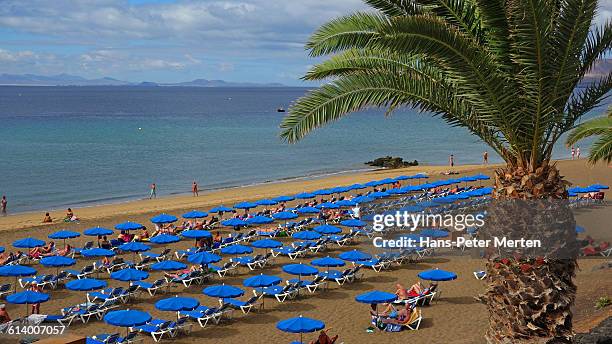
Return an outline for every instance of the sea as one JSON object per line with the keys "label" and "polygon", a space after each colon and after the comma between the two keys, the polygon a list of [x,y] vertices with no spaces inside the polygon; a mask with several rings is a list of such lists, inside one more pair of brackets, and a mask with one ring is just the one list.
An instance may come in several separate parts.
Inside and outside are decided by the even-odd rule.
{"label": "sea", "polygon": [[[371,109],[352,114],[312,133],[297,144],[287,144],[279,138],[279,126],[285,114],[277,112],[278,107],[287,109],[294,101],[308,92],[308,88],[208,88],[186,87],[35,87],[1,86],[0,91],[0,195],[7,195],[10,213],[48,210],[128,201],[147,197],[149,184],[157,183],[159,196],[189,193],[194,179],[203,191],[280,181],[297,178],[310,178],[370,169],[363,163],[385,155],[398,156],[410,161],[417,160],[421,165],[446,164],[451,153],[457,164],[481,163],[483,151],[489,151],[490,162],[502,162],[486,146],[464,129],[449,126],[441,118],[409,109],[400,109],[387,118],[381,109]],[[557,158],[570,157],[567,149],[560,142],[554,151]],[[603,106],[592,115],[605,111]],[[588,153],[585,143],[583,154]]]}

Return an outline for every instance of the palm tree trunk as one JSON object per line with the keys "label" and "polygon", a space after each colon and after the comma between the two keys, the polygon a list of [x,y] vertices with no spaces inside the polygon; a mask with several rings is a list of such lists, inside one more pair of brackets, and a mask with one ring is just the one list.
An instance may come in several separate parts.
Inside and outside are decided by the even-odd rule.
{"label": "palm tree trunk", "polygon": [[533,172],[510,166],[496,172],[496,187],[493,201],[487,210],[486,224],[479,233],[480,238],[494,241],[495,237],[513,240],[540,240],[541,247],[513,247],[503,246],[491,248],[486,252],[488,289],[480,298],[487,305],[490,322],[486,335],[488,343],[571,343],[573,339],[571,307],[575,299],[576,287],[572,281],[576,267],[577,248],[576,244],[575,221],[566,199],[566,183],[555,166],[544,165]]}

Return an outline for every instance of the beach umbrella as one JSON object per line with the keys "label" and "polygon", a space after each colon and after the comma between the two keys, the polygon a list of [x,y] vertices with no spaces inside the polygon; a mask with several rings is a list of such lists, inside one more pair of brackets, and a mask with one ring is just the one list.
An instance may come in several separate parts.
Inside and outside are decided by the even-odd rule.
{"label": "beach umbrella", "polygon": [[333,192],[331,190],[327,189],[318,189],[320,190],[313,191],[312,194],[320,196],[327,195],[331,195]]}
{"label": "beach umbrella", "polygon": [[438,207],[441,205],[431,201],[425,201],[423,202],[417,203],[417,205],[426,208]]}
{"label": "beach umbrella", "polygon": [[56,274],[60,273],[59,272],[59,267],[71,266],[75,264],[76,264],[76,260],[72,258],[68,257],[60,256],[48,256],[43,258],[38,262],[42,265],[46,267],[56,267]]}
{"label": "beach umbrella", "polygon": [[349,200],[345,199],[346,200],[342,200],[335,202],[335,204],[341,207],[347,207],[356,206],[357,204],[358,203],[353,200]]}
{"label": "beach umbrella", "polygon": [[337,234],[342,232],[342,230],[338,227],[326,224],[322,225],[320,225],[313,228],[313,231],[315,231],[321,234]]}
{"label": "beach umbrella", "polygon": [[41,247],[45,245],[45,241],[43,241],[38,239],[27,237],[29,238],[20,239],[13,242],[13,246],[17,248],[30,248]]}
{"label": "beach umbrella", "polygon": [[86,229],[83,233],[84,235],[91,236],[95,236],[99,237],[114,234],[114,231],[112,230],[100,227],[94,227],[92,228]]}
{"label": "beach umbrella", "polygon": [[18,277],[31,276],[36,274],[37,272],[35,269],[27,266],[19,265],[10,265],[6,266],[0,266],[0,276],[7,277],[15,277],[14,290],[16,293],[17,281]]}
{"label": "beach umbrella", "polygon": [[145,228],[145,226],[139,223],[132,222],[128,221],[129,222],[126,222],[118,224],[114,227],[116,230],[125,231],[137,230]]}
{"label": "beach umbrella", "polygon": [[369,254],[355,249],[355,250],[348,251],[344,252],[339,255],[339,258],[347,261],[356,262],[363,260],[367,260],[372,259],[372,256]]}
{"label": "beach umbrella", "polygon": [[5,252],[5,248],[1,246],[0,247],[0,253],[1,253]]}
{"label": "beach umbrella", "polygon": [[220,285],[215,285],[204,288],[202,292],[206,295],[211,297],[215,297],[220,299],[229,298],[233,298],[238,297],[244,295],[244,291],[241,289],[230,285],[222,284]]}
{"label": "beach umbrella", "polygon": [[407,193],[407,191],[405,191],[401,188],[394,188],[386,191],[388,194],[393,195],[398,195]]}
{"label": "beach umbrella", "polygon": [[147,251],[151,249],[151,247],[145,244],[138,242],[128,242],[130,243],[126,243],[119,246],[119,250],[127,252],[132,252],[133,254],[133,259],[135,259],[135,254],[138,252],[143,252]]}
{"label": "beach umbrella", "polygon": [[372,304],[389,303],[395,301],[398,297],[396,295],[391,293],[375,290],[362,294],[358,295],[355,299],[356,301],[361,303]]}
{"label": "beach umbrella", "polygon": [[315,259],[311,261],[311,264],[315,266],[326,267],[338,267],[343,266],[346,264],[343,260],[336,258],[328,256],[327,257]]}
{"label": "beach umbrella", "polygon": [[366,223],[360,220],[356,219],[351,219],[347,220],[344,220],[340,222],[340,225],[348,227],[362,227],[366,226]]}
{"label": "beach umbrella", "polygon": [[[106,287],[107,283],[101,280],[88,278],[84,278],[82,279],[78,279],[70,281],[65,284],[66,289],[76,291],[89,291],[98,290]],[[88,303],[86,297],[86,304]]]}
{"label": "beach umbrella", "polygon": [[267,248],[277,248],[283,246],[283,244],[279,241],[271,239],[262,239],[252,242],[251,245],[253,247],[266,249]]}
{"label": "beach umbrella", "polygon": [[381,185],[379,181],[371,181],[366,183],[363,185],[370,187],[375,187]]}
{"label": "beach umbrella", "polygon": [[224,254],[230,254],[234,255],[243,254],[248,254],[253,252],[253,248],[244,245],[238,244],[234,244],[236,245],[232,245],[221,248],[220,252]]}
{"label": "beach umbrella", "polygon": [[269,275],[265,275],[262,273],[259,275],[253,276],[244,280],[242,284],[246,287],[258,288],[262,287],[266,287],[279,284],[283,280],[276,276]]}
{"label": "beach umbrella", "polygon": [[132,268],[128,268],[112,272],[110,275],[110,278],[115,280],[122,281],[126,282],[139,281],[149,278],[149,273],[144,271]]}
{"label": "beach umbrella", "polygon": [[182,231],[181,235],[186,238],[194,239],[197,245],[197,241],[202,238],[208,238],[213,237],[211,233],[205,230],[188,230],[183,232]]}
{"label": "beach umbrella", "polygon": [[423,208],[420,206],[414,205],[410,205],[401,208],[398,210],[410,213],[418,213],[423,211]]}
{"label": "beach umbrella", "polygon": [[80,236],[80,233],[72,231],[63,230],[55,232],[49,235],[48,238],[56,240],[63,240],[64,244],[64,248],[66,245],[66,239],[68,239],[75,238]]}
{"label": "beach umbrella", "polygon": [[411,179],[411,177],[403,175],[399,176],[394,178],[395,181],[400,181],[407,180]]}
{"label": "beach umbrella", "polygon": [[202,266],[217,262],[223,259],[219,256],[215,254],[208,252],[204,251],[202,252],[195,253],[193,254],[188,256],[187,260],[191,263],[196,264],[198,264]]}
{"label": "beach umbrella", "polygon": [[379,181],[379,182],[381,185],[386,184],[391,184],[396,182],[396,180],[391,178],[386,178]]}
{"label": "beach umbrella", "polygon": [[[346,265],[346,263],[342,260],[338,258],[328,256],[321,258],[315,259],[311,261],[311,265],[322,267],[326,267],[327,268],[325,274],[329,275],[330,271],[330,267],[338,267]],[[324,273],[322,273],[318,275],[322,275]]]}
{"label": "beach umbrella", "polygon": [[280,330],[285,332],[294,333],[300,333],[300,343],[304,342],[303,341],[303,333],[308,333],[317,331],[322,329],[326,326],[323,322],[315,319],[304,317],[301,314],[299,317],[283,320],[278,322],[276,326]]}
{"label": "beach umbrella", "polygon": [[311,193],[303,192],[305,193],[300,193],[295,195],[295,198],[300,199],[308,199],[316,197],[316,195],[312,193]]}
{"label": "beach umbrella", "polygon": [[156,244],[163,244],[174,243],[180,241],[180,237],[175,235],[165,234],[160,234],[150,238],[149,242]]}
{"label": "beach umbrella", "polygon": [[248,223],[238,218],[233,218],[221,222],[221,223],[223,226],[232,227],[243,227],[248,225]]}
{"label": "beach umbrella", "polygon": [[351,200],[359,204],[364,203],[366,203],[374,201],[375,199],[371,197],[367,196],[359,196],[355,197]]}
{"label": "beach umbrella", "polygon": [[577,225],[575,231],[576,229],[576,233],[584,233],[586,231],[584,227],[580,226]]}
{"label": "beach umbrella", "polygon": [[351,185],[348,187],[352,190],[364,189],[367,188],[366,186],[362,184],[357,183],[355,184]]}
{"label": "beach umbrella", "polygon": [[82,256],[89,257],[110,257],[115,256],[115,252],[111,250],[100,248],[91,248],[93,249],[88,249],[81,252]]}
{"label": "beach umbrella", "polygon": [[421,173],[415,175],[414,174],[413,179],[425,179],[429,178],[429,176],[425,174]]}
{"label": "beach umbrella", "polygon": [[576,193],[572,192],[568,192],[568,196],[571,197],[576,197],[579,195]]}
{"label": "beach umbrella", "polygon": [[342,193],[346,192],[350,190],[350,188],[343,186],[337,186],[339,187],[334,187],[328,190],[331,191],[333,193]]}
{"label": "beach umbrella", "polygon": [[239,209],[245,209],[245,210],[257,207],[257,205],[256,203],[248,202],[241,202],[234,205],[234,208]]}
{"label": "beach umbrella", "polygon": [[324,202],[324,203],[319,204],[315,206],[316,208],[323,209],[336,209],[340,208],[340,206],[335,204],[335,203],[328,202]]}
{"label": "beach umbrella", "polygon": [[222,205],[213,208],[209,210],[209,212],[214,213],[230,212],[234,209],[232,208],[226,207]]}
{"label": "beach umbrella", "polygon": [[251,225],[255,225],[266,224],[272,223],[274,221],[272,218],[265,216],[258,215],[247,219],[246,218],[246,222]]}
{"label": "beach umbrella", "polygon": [[435,238],[440,238],[447,237],[449,234],[449,232],[443,230],[435,229],[425,229],[420,232],[421,236]]}
{"label": "beach umbrella", "polygon": [[275,205],[279,202],[269,199],[262,199],[254,202],[256,204],[260,206],[271,205]]}
{"label": "beach umbrella", "polygon": [[426,280],[437,281],[448,281],[453,280],[457,278],[457,274],[448,271],[437,269],[430,269],[432,270],[427,270],[419,273],[417,276],[422,279]]}
{"label": "beach umbrella", "polygon": [[284,212],[279,212],[272,215],[273,218],[279,220],[285,220],[294,219],[298,217],[298,215],[292,212],[286,211],[282,211]]}
{"label": "beach umbrella", "polygon": [[166,214],[161,214],[151,218],[150,221],[155,224],[164,224],[176,222],[178,219],[177,217],[172,215]]}
{"label": "beach umbrella", "polygon": [[293,235],[291,236],[296,239],[303,240],[315,240],[320,238],[321,234],[315,231],[302,231],[291,234]]}
{"label": "beach umbrella", "polygon": [[279,196],[271,199],[274,201],[279,202],[285,202],[294,200],[295,198],[291,196],[283,195],[284,196]]}
{"label": "beach umbrella", "polygon": [[150,314],[142,311],[127,309],[129,310],[121,310],[113,311],[109,312],[104,315],[103,320],[107,323],[111,325],[122,327],[126,327],[129,334],[129,328],[143,325],[149,322],[152,318]]}
{"label": "beach umbrella", "polygon": [[153,264],[150,266],[151,270],[160,271],[175,271],[185,269],[187,268],[187,265],[183,263],[171,260],[164,260],[164,261]]}
{"label": "beach umbrella", "polygon": [[198,307],[200,303],[197,299],[188,297],[179,297],[177,294],[176,296],[160,300],[155,303],[155,308],[156,308],[162,311],[170,311],[177,312],[177,319],[180,317],[179,312],[184,311],[191,311]]}
{"label": "beach umbrella", "polygon": [[313,214],[321,212],[319,211],[321,210],[314,207],[306,206],[308,207],[304,207],[298,208],[296,210],[297,212],[303,214]]}
{"label": "beach umbrella", "polygon": [[182,217],[188,219],[193,219],[204,218],[208,216],[208,213],[200,211],[194,210],[191,211],[183,214]]}
{"label": "beach umbrella", "polygon": [[487,180],[492,179],[488,176],[483,174],[477,174],[471,177],[478,179],[479,180]]}
{"label": "beach umbrella", "polygon": [[28,305],[32,304],[33,305],[45,302],[49,300],[49,295],[45,293],[37,292],[28,290],[17,293],[11,294],[6,297],[6,301],[12,304],[26,304],[26,314],[29,315]]}
{"label": "beach umbrella", "polygon": [[[287,273],[298,276],[298,285],[301,285],[301,276],[315,275],[319,273],[318,269],[306,264],[300,263],[295,264],[288,264],[283,266],[282,269],[285,273]],[[299,295],[299,288],[298,290],[298,297]]]}
{"label": "beach umbrella", "polygon": [[600,184],[592,184],[594,185],[590,185],[589,188],[597,189],[600,190],[605,189],[609,189],[609,186]]}
{"label": "beach umbrella", "polygon": [[[243,281],[243,285],[246,287],[256,288],[267,287],[281,283],[282,279],[276,276],[268,275],[264,275],[262,272],[261,274],[248,278]],[[262,300],[262,308],[264,308],[265,296]]]}

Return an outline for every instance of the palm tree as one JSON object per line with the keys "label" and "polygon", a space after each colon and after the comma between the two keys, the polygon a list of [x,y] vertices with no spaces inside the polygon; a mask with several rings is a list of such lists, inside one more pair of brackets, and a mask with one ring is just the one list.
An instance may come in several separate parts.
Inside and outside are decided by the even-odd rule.
{"label": "palm tree", "polygon": [[608,165],[612,160],[612,106],[608,110],[607,116],[595,118],[585,122],[576,127],[570,134],[567,139],[566,144],[570,146],[585,138],[595,136],[599,136],[598,140],[594,142],[591,148],[589,156],[589,162],[594,164],[600,161],[605,161]]}
{"label": "palm tree", "polygon": [[[548,250],[529,255],[524,251],[487,253],[488,287],[481,299],[487,305],[490,321],[486,336],[490,343],[572,342],[572,307],[577,289],[572,281],[576,265],[574,218],[566,203],[568,184],[551,161],[553,146],[584,114],[598,105],[612,87],[612,72],[584,88],[577,87],[598,60],[610,52],[612,44],[612,21],[591,30],[597,7],[597,0],[364,0],[375,11],[360,12],[337,18],[322,26],[311,36],[306,46],[312,56],[332,55],[305,74],[305,80],[332,80],[295,102],[281,124],[281,138],[289,142],[296,142],[313,130],[348,114],[369,107],[387,108],[387,115],[401,107],[412,107],[438,115],[451,125],[465,128],[481,139],[506,161],[506,166],[496,171],[494,198],[500,201],[489,210],[484,235],[521,236],[542,237]],[[564,256],[557,254],[561,248],[568,250]]]}

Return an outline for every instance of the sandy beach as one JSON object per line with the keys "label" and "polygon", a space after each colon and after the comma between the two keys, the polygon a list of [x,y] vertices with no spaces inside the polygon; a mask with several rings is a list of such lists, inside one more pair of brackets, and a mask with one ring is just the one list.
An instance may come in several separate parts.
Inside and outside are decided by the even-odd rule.
{"label": "sandy beach", "polygon": [[[484,343],[483,335],[488,323],[486,309],[474,298],[485,289],[485,283],[474,278],[471,272],[482,269],[485,261],[469,257],[469,253],[459,254],[455,251],[440,251],[435,256],[426,258],[415,264],[406,264],[378,273],[367,269],[363,281],[341,286],[334,284],[327,290],[304,295],[300,299],[280,304],[267,298],[265,310],[244,315],[234,311],[234,318],[202,329],[195,323],[191,335],[178,337],[171,341],[178,343],[205,341],[209,343],[288,343],[300,338],[275,329],[276,322],[300,314],[324,321],[332,334],[340,334],[339,343],[398,343],[402,342],[419,343]],[[273,183],[201,193],[199,197],[188,195],[72,209],[82,220],[78,223],[65,223],[41,224],[43,213],[23,213],[0,218],[0,245],[9,249],[14,240],[25,237],[44,239],[51,233],[59,229],[79,231],[95,226],[111,228],[118,223],[129,220],[149,225],[149,217],[163,212],[178,215],[193,209],[205,210],[217,205],[230,206],[238,202],[282,195],[397,176],[403,174],[428,173],[433,180],[450,178],[440,173],[448,170],[448,166],[420,166],[411,168],[394,170],[379,170],[362,173],[336,175],[324,178]],[[439,268],[456,272],[459,277],[453,281],[441,283],[442,296],[431,305],[422,308],[423,320],[419,331],[404,331],[397,333],[365,333],[369,323],[368,306],[354,301],[356,295],[374,289],[393,292],[395,283],[410,285],[417,280],[417,273],[428,268]],[[612,270],[593,270],[607,259],[601,257],[579,259],[580,268],[575,279],[578,291],[574,312],[575,331],[585,331],[612,314],[612,310],[609,306],[601,312],[594,309],[596,298],[612,295]],[[607,205],[579,209],[575,211],[576,222],[587,229],[587,234],[599,241],[612,241],[612,206]],[[557,162],[563,176],[575,185],[585,186],[595,183],[612,184],[612,170],[604,165],[589,166],[584,160]],[[218,301],[201,294],[202,286],[184,288],[181,284],[153,297],[143,293],[129,308],[144,310],[159,318],[172,319],[176,314],[156,310],[153,305],[158,300],[178,294],[198,298],[203,305],[216,306]],[[41,305],[42,314],[58,314],[61,307],[80,303],[84,298],[84,293],[60,289],[51,291],[51,301]],[[93,320],[86,325],[76,321],[66,332],[76,334],[89,335],[118,332],[118,328]],[[368,238],[361,238],[354,245],[341,248],[334,246],[326,252],[308,256],[302,260],[307,263],[314,258],[329,255],[335,256],[344,251],[356,248],[366,251],[372,246]],[[461,175],[479,173],[491,175],[494,166],[466,165],[453,168]],[[287,278],[293,278],[281,271],[281,266],[289,262],[288,258],[278,257],[273,264],[260,272]],[[254,273],[242,268],[237,274],[222,279],[223,283],[242,287],[242,281]],[[24,306],[7,304],[7,310],[15,318],[26,312]],[[187,248],[192,245],[192,241],[185,240],[168,246],[173,249]],[[63,210],[51,212],[52,217],[57,220],[65,216]],[[77,246],[92,238],[81,237],[70,241]],[[17,337],[1,337],[0,342],[5,343],[17,342]],[[56,271],[35,265],[39,273]],[[79,258],[76,267],[84,266],[89,260]],[[120,282],[108,279],[109,286],[121,286]],[[0,278],[1,283],[15,283],[11,278]],[[149,281],[157,278],[162,274],[152,272]],[[219,277],[206,284],[222,283]],[[143,337],[146,343],[153,343],[149,336]],[[227,235],[229,229],[221,228],[220,233]],[[304,339],[313,340],[315,335],[306,335]],[[162,247],[155,247],[154,251],[159,252]],[[282,242],[291,241],[283,237]]]}

